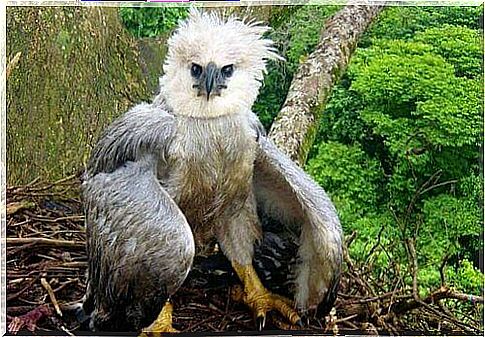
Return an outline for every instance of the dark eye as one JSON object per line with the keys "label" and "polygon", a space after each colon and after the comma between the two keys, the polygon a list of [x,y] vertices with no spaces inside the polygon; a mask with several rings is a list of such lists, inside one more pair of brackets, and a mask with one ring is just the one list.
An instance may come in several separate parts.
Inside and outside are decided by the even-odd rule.
{"label": "dark eye", "polygon": [[200,65],[193,63],[191,67],[191,73],[192,77],[196,78],[197,79],[201,76],[202,72],[202,67]]}
{"label": "dark eye", "polygon": [[221,71],[223,76],[227,78],[232,76],[233,72],[234,72],[234,68],[232,64],[231,65],[227,65],[223,67],[222,67]]}

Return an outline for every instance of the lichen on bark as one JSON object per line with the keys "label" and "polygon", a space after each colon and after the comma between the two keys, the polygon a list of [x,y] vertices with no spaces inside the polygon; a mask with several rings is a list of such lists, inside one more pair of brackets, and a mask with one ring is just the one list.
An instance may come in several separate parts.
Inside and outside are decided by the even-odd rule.
{"label": "lichen on bark", "polygon": [[380,11],[383,6],[356,6],[348,5],[327,20],[316,48],[300,66],[294,76],[284,104],[272,125],[269,135],[276,145],[300,165],[304,164],[316,134],[314,130],[319,120],[319,116],[331,94],[332,88],[345,70],[360,37]]}

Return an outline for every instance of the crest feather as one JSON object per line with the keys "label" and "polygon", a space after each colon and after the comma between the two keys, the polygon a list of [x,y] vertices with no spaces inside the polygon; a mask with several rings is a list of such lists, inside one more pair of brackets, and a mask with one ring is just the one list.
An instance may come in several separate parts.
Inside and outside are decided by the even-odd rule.
{"label": "crest feather", "polygon": [[208,59],[213,58],[215,62],[219,59],[235,59],[237,63],[241,63],[253,66],[255,71],[265,72],[266,60],[285,60],[277,52],[272,40],[262,36],[271,28],[258,21],[246,18],[240,19],[234,15],[227,17],[216,12],[203,12],[196,8],[192,7],[187,18],[181,22],[168,42],[167,64],[190,62],[194,58]]}

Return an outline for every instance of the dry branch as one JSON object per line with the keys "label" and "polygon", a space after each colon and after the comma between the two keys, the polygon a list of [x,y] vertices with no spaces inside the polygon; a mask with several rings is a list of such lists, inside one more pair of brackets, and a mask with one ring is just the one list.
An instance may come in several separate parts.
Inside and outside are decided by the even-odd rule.
{"label": "dry branch", "polygon": [[432,293],[422,300],[413,299],[409,301],[402,301],[397,303],[392,306],[391,310],[397,314],[401,314],[406,312],[423,306],[423,303],[430,304],[434,304],[444,299],[454,299],[467,302],[474,304],[480,303],[484,303],[484,297],[469,294],[465,294],[453,291],[444,285],[437,290]]}
{"label": "dry branch", "polygon": [[57,314],[62,317],[62,312],[60,308],[56,298],[54,292],[52,288],[45,278],[41,278],[41,283],[42,285],[46,290],[48,294],[55,309]]}
{"label": "dry branch", "polygon": [[26,244],[30,245],[31,244],[33,245],[46,246],[58,248],[64,248],[85,249],[85,242],[74,241],[60,240],[40,238],[7,238],[6,240],[7,246],[12,245],[22,245]]}

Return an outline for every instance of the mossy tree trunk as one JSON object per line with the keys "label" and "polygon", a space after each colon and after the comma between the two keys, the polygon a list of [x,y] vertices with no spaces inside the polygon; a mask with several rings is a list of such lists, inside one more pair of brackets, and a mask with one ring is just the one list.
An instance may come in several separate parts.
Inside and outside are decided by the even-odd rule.
{"label": "mossy tree trunk", "polygon": [[116,8],[86,7],[8,7],[7,12],[7,61],[20,52],[20,59],[7,80],[7,171],[9,184],[25,183],[39,176],[47,180],[53,180],[79,171],[88,158],[92,146],[105,126],[114,118],[136,103],[150,99],[151,94],[139,62],[137,44],[121,25]]}
{"label": "mossy tree trunk", "polygon": [[330,18],[326,22],[317,47],[299,67],[290,86],[285,103],[272,125],[269,135],[276,145],[302,166],[306,161],[307,156],[315,137],[321,113],[331,94],[333,86],[345,71],[359,39],[384,6],[350,6],[345,7]]}

